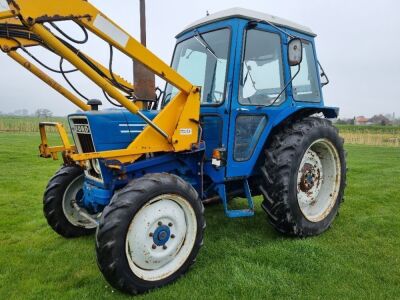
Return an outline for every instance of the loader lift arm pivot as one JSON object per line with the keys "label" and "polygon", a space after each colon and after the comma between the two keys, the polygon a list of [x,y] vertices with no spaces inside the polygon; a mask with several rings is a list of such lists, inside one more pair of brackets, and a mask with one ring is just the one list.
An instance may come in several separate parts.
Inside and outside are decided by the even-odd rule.
{"label": "loader lift arm pivot", "polygon": [[[146,153],[163,152],[178,152],[191,150],[194,144],[198,143],[200,104],[200,88],[194,86],[101,12],[88,2],[83,0],[58,1],[50,0],[2,0],[0,11],[0,25],[17,21],[24,26],[25,30],[39,38],[43,46],[53,51],[74,66],[122,106],[132,113],[136,114],[144,120],[148,125],[130,145],[125,149],[93,153],[70,154],[71,159],[82,164],[87,160],[94,159],[116,160],[122,163],[132,163]],[[112,82],[94,70],[92,65],[63,41],[43,25],[47,22],[65,21],[66,20],[74,21],[129,57],[141,63],[157,75],[174,86],[180,91],[173,100],[168,103],[153,120],[148,119],[140,110],[140,106],[127,99]],[[7,41],[8,45],[2,45],[2,50],[8,52],[11,57],[25,66],[26,62],[15,52],[20,46],[8,38],[0,38],[0,43]],[[57,90],[84,110],[88,108],[85,103],[71,94],[65,93],[64,89],[57,86]],[[48,84],[48,78],[39,72],[33,72]],[[21,40],[31,46],[37,45],[28,38]],[[104,71],[100,64],[91,59],[89,60]],[[190,135],[182,134],[190,131]],[[8,5],[8,9],[3,8]]]}

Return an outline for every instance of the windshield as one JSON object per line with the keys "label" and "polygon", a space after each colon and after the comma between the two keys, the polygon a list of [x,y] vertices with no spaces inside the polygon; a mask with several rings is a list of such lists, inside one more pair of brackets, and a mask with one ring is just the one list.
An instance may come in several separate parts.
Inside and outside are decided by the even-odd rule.
{"label": "windshield", "polygon": [[[172,64],[172,68],[194,85],[202,87],[202,93],[201,104],[219,104],[224,101],[228,58],[230,41],[230,29],[223,29],[195,36],[178,44],[176,48]],[[179,90],[174,87],[168,83],[164,99],[164,105],[176,96]]]}

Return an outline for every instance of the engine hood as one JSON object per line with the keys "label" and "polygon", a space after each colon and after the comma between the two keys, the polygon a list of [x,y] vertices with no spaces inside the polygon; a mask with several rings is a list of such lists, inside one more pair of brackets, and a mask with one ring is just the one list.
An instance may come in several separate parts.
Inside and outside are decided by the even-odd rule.
{"label": "engine hood", "polygon": [[[87,120],[87,125],[84,124],[84,130],[88,131],[91,135],[93,140],[95,151],[99,152],[126,148],[142,131],[147,124],[138,116],[122,109],[111,109],[113,110],[91,111],[70,115],[68,118],[72,133],[73,132],[82,131],[82,125],[80,120]],[[158,111],[142,111],[142,113],[152,120],[158,113]]]}

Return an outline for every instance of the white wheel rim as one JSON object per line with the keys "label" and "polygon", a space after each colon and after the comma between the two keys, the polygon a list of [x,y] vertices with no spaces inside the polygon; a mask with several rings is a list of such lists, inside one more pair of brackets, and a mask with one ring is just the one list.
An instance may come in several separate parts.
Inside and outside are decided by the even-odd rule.
{"label": "white wheel rim", "polygon": [[312,222],[319,222],[326,218],[332,210],[336,202],[340,188],[341,178],[341,164],[337,149],[328,139],[321,139],[314,142],[307,150],[304,155],[299,168],[297,178],[297,198],[299,206],[305,218]]}
{"label": "white wheel rim", "polygon": [[[63,196],[62,205],[63,211],[65,216],[69,222],[73,225],[78,227],[82,227],[88,229],[93,229],[97,227],[94,223],[89,220],[79,213],[79,211],[75,208],[73,204],[79,200],[81,200],[77,198],[83,197],[83,193],[84,175],[81,175],[73,180],[68,186],[65,191]],[[87,212],[84,208],[80,208],[82,211],[90,216],[94,219],[98,219],[100,214],[91,215],[87,213]]]}
{"label": "white wheel rim", "polygon": [[163,279],[175,273],[187,260],[194,246],[197,232],[197,221],[195,213],[191,205],[181,196],[169,194],[165,194],[157,197],[146,203],[135,215],[129,227],[126,240],[126,253],[130,267],[133,273],[140,278],[147,281],[155,281]]}

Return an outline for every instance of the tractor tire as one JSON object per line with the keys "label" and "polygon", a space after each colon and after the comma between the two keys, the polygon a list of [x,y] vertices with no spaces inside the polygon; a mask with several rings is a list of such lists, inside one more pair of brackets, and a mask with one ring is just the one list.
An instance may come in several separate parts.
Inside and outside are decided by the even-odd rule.
{"label": "tractor tire", "polygon": [[76,201],[78,197],[83,197],[83,192],[82,190],[84,178],[83,170],[81,168],[73,166],[63,166],[48,183],[46,190],[44,194],[43,205],[44,214],[48,223],[55,232],[66,238],[73,238],[93,234],[95,231],[97,226],[81,216],[77,210],[73,206],[72,201]]}
{"label": "tractor tire", "polygon": [[96,236],[96,249],[98,265],[105,278],[112,287],[129,294],[139,294],[169,284],[183,275],[195,261],[197,255],[203,243],[203,236],[205,227],[204,212],[204,207],[194,188],[178,176],[167,174],[149,174],[132,181],[124,188],[116,193],[102,214]]}
{"label": "tractor tire", "polygon": [[269,221],[276,230],[286,235],[302,237],[319,235],[329,228],[337,215],[343,198],[346,181],[346,167],[345,152],[343,146],[343,139],[338,135],[338,131],[329,120],[313,117],[307,117],[288,125],[273,136],[265,151],[265,160],[261,168],[262,179],[259,188],[264,198],[262,208],[266,212]]}

